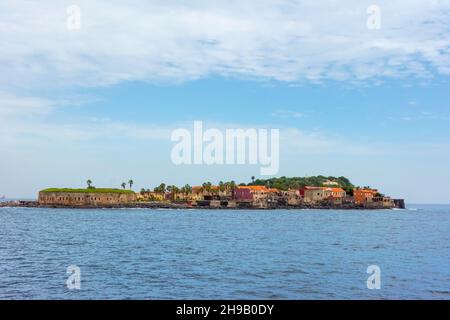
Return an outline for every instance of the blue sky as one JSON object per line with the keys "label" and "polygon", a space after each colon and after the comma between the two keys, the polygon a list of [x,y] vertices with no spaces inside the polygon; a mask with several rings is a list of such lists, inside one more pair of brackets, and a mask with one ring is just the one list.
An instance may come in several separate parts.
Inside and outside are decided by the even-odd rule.
{"label": "blue sky", "polygon": [[0,193],[10,197],[35,197],[38,190],[50,186],[84,186],[86,179],[91,178],[97,186],[117,186],[133,177],[136,189],[153,187],[161,182],[178,184],[225,180],[248,181],[252,175],[258,176],[259,166],[174,166],[170,160],[172,130],[180,127],[191,128],[194,120],[202,120],[207,127],[228,128],[279,128],[281,132],[280,176],[329,175],[345,175],[357,184],[374,186],[389,194],[418,203],[450,203],[450,89],[450,27],[448,23],[449,6],[447,2],[401,1],[381,5],[381,30],[368,30],[366,24],[369,2],[351,1],[339,5],[332,1],[315,4],[293,1],[230,2],[136,1],[127,4],[123,1],[78,1],[82,22],[80,30],[66,30],[66,4],[50,1],[38,5],[20,1],[4,1],[0,6],[0,37],[3,48],[0,52],[0,148]]}

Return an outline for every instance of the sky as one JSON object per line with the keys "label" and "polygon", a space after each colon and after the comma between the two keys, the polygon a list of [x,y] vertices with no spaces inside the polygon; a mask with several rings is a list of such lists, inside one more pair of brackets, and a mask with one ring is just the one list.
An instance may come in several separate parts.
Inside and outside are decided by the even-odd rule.
{"label": "sky", "polygon": [[[369,185],[397,198],[404,198],[410,203],[450,203],[450,1],[440,1],[330,1],[218,1],[45,1],[3,0],[0,6],[0,194],[12,198],[36,198],[38,190],[49,187],[84,187],[88,178],[98,187],[116,187],[132,178],[135,182],[134,189],[152,188],[162,182],[180,185],[233,180],[247,183],[253,176],[260,177],[259,166],[251,165],[231,166],[207,165],[175,166],[171,160],[171,132],[178,128],[192,129],[194,121],[201,120],[207,128],[280,128],[280,169],[277,176],[331,175],[348,177],[355,185]],[[375,3],[379,11],[376,17],[370,6]],[[375,16],[379,29],[369,23]]]}

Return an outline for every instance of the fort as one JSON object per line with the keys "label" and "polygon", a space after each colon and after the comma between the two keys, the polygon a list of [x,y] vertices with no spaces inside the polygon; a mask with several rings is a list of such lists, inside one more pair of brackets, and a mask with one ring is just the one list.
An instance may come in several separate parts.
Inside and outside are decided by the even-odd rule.
{"label": "fort", "polygon": [[40,205],[51,206],[87,207],[90,206],[109,206],[120,205],[135,202],[137,199],[136,195],[132,190],[109,189],[58,189],[47,189],[39,192],[38,201]]}

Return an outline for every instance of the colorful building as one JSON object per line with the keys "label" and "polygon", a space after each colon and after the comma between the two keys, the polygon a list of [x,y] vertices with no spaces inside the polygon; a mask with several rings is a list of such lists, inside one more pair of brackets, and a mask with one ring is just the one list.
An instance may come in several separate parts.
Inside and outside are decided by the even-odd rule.
{"label": "colorful building", "polygon": [[151,191],[145,191],[136,194],[138,202],[139,201],[164,201],[165,199],[165,194],[153,192]]}
{"label": "colorful building", "polygon": [[234,192],[234,196],[236,201],[247,201],[252,202],[253,207],[261,208],[265,208],[273,206],[278,204],[278,198],[279,190],[272,188],[268,188],[264,186],[238,186]]}
{"label": "colorful building", "polygon": [[378,190],[372,189],[360,189],[356,188],[355,190],[354,188],[354,200],[356,204],[365,204],[373,202],[374,197],[378,194]]}
{"label": "colorful building", "polygon": [[234,196],[235,200],[240,201],[253,201],[253,194],[249,188],[237,187],[234,192]]}
{"label": "colorful building", "polygon": [[346,196],[346,192],[343,189],[339,187],[335,187],[331,188],[329,187],[323,188],[324,190],[324,197],[327,198],[343,198]]}
{"label": "colorful building", "polygon": [[333,202],[337,203],[341,202],[346,196],[346,192],[342,188],[336,187],[325,187],[305,186],[299,190],[300,195],[303,199],[305,203],[313,203],[320,202],[326,200],[333,200]]}

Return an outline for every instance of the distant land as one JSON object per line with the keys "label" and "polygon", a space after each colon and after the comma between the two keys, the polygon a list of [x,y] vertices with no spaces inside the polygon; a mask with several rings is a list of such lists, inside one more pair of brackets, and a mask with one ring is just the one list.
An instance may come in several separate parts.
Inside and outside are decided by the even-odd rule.
{"label": "distant land", "polygon": [[309,177],[285,177],[265,179],[256,179],[252,177],[251,182],[237,184],[233,181],[226,182],[220,181],[216,186],[207,181],[200,186],[191,186],[187,184],[181,187],[162,183],[152,190],[143,188],[138,192],[132,191],[133,179],[121,184],[121,188],[96,188],[91,180],[86,180],[87,188],[49,188],[39,191],[38,201],[13,201],[1,202],[1,206],[49,207],[62,208],[98,208],[127,207],[150,208],[175,208],[248,209],[287,209],[292,208],[345,209],[382,209],[405,208],[404,199],[394,199],[369,186],[354,186],[347,177],[319,176]]}

